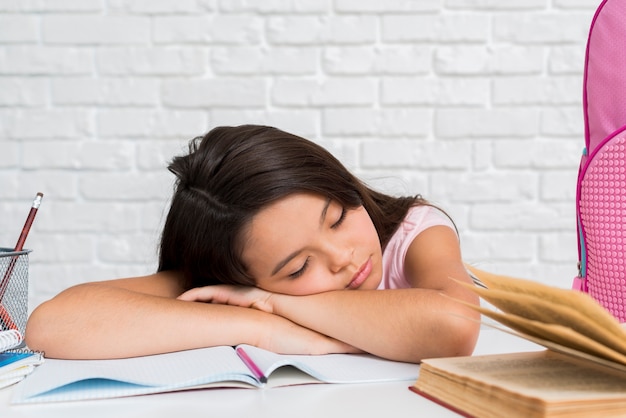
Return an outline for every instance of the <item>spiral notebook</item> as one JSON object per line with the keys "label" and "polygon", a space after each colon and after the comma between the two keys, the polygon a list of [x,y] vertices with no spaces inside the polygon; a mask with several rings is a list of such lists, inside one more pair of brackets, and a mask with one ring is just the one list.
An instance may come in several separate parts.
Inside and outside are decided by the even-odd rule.
{"label": "spiral notebook", "polygon": [[6,330],[0,331],[0,353],[10,349],[13,349],[18,347],[22,344],[23,340],[22,334],[18,330],[14,329],[9,329],[11,330]]}
{"label": "spiral notebook", "polygon": [[[235,347],[225,346],[190,350],[149,356],[110,360],[64,360],[48,359],[31,375],[14,388],[12,404],[71,401],[122,397],[212,387],[231,387],[264,388],[312,383],[359,383],[401,381],[415,381],[420,367],[416,364],[391,361],[369,355],[351,354],[334,354],[314,356],[302,355],[282,355],[251,346],[244,345]],[[236,349],[244,349],[252,364],[248,365],[237,353]]]}
{"label": "spiral notebook", "polygon": [[14,384],[20,381],[34,371],[35,367],[41,364],[44,359],[41,353],[30,351],[24,348],[20,348],[23,344],[23,338],[21,333],[17,330],[10,330],[0,331],[0,389]]}

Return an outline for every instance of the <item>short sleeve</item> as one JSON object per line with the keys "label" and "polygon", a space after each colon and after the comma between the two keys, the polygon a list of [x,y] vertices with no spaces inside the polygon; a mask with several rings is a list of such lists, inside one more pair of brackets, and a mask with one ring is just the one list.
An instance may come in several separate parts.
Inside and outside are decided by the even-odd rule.
{"label": "short sleeve", "polygon": [[421,205],[410,208],[405,218],[396,231],[392,236],[383,252],[383,277],[378,289],[388,289],[407,288],[411,287],[404,273],[404,262],[409,247],[413,241],[420,233],[429,228],[435,226],[446,226],[452,228],[456,234],[456,229],[451,219],[439,209],[426,205]]}

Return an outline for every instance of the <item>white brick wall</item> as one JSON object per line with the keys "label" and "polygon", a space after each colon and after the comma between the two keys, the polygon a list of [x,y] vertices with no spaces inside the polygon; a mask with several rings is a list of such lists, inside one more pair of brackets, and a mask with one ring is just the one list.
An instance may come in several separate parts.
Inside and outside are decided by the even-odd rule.
{"label": "white brick wall", "polygon": [[46,195],[26,245],[31,250],[31,308],[66,287],[79,282],[153,272],[156,265],[156,245],[172,182],[165,163],[183,150],[187,140],[217,125],[249,123],[272,124],[314,140],[325,146],[370,183],[390,193],[421,193],[450,211],[461,232],[465,259],[488,269],[568,287],[576,271],[574,196],[579,154],[583,146],[581,84],[586,35],[598,0],[50,0],[0,0],[0,246],[13,247],[36,191]]}

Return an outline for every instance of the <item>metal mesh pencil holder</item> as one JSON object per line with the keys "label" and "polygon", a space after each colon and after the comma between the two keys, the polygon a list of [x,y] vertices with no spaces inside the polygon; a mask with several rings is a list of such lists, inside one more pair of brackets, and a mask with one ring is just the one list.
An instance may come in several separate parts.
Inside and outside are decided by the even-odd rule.
{"label": "metal mesh pencil holder", "polygon": [[2,330],[13,329],[18,329],[24,336],[28,313],[28,283],[29,261],[28,254],[31,250],[14,251],[13,249],[5,248],[0,248],[0,325]]}

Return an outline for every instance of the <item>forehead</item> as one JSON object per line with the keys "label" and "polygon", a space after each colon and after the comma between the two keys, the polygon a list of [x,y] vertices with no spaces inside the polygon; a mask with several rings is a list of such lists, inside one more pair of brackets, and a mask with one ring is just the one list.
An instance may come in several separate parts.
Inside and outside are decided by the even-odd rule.
{"label": "forehead", "polygon": [[330,200],[317,194],[301,193],[289,195],[274,202],[259,211],[252,219],[247,229],[248,238],[263,239],[272,237],[277,227],[288,225],[295,228],[307,226],[308,221],[314,220],[315,222],[319,222],[322,212]]}
{"label": "forehead", "polygon": [[253,217],[243,234],[242,258],[250,273],[254,274],[258,266],[275,262],[277,258],[293,251],[296,247],[304,245],[310,232],[317,230],[322,213],[329,200],[321,195],[305,193],[297,193],[280,199],[265,207]]}

